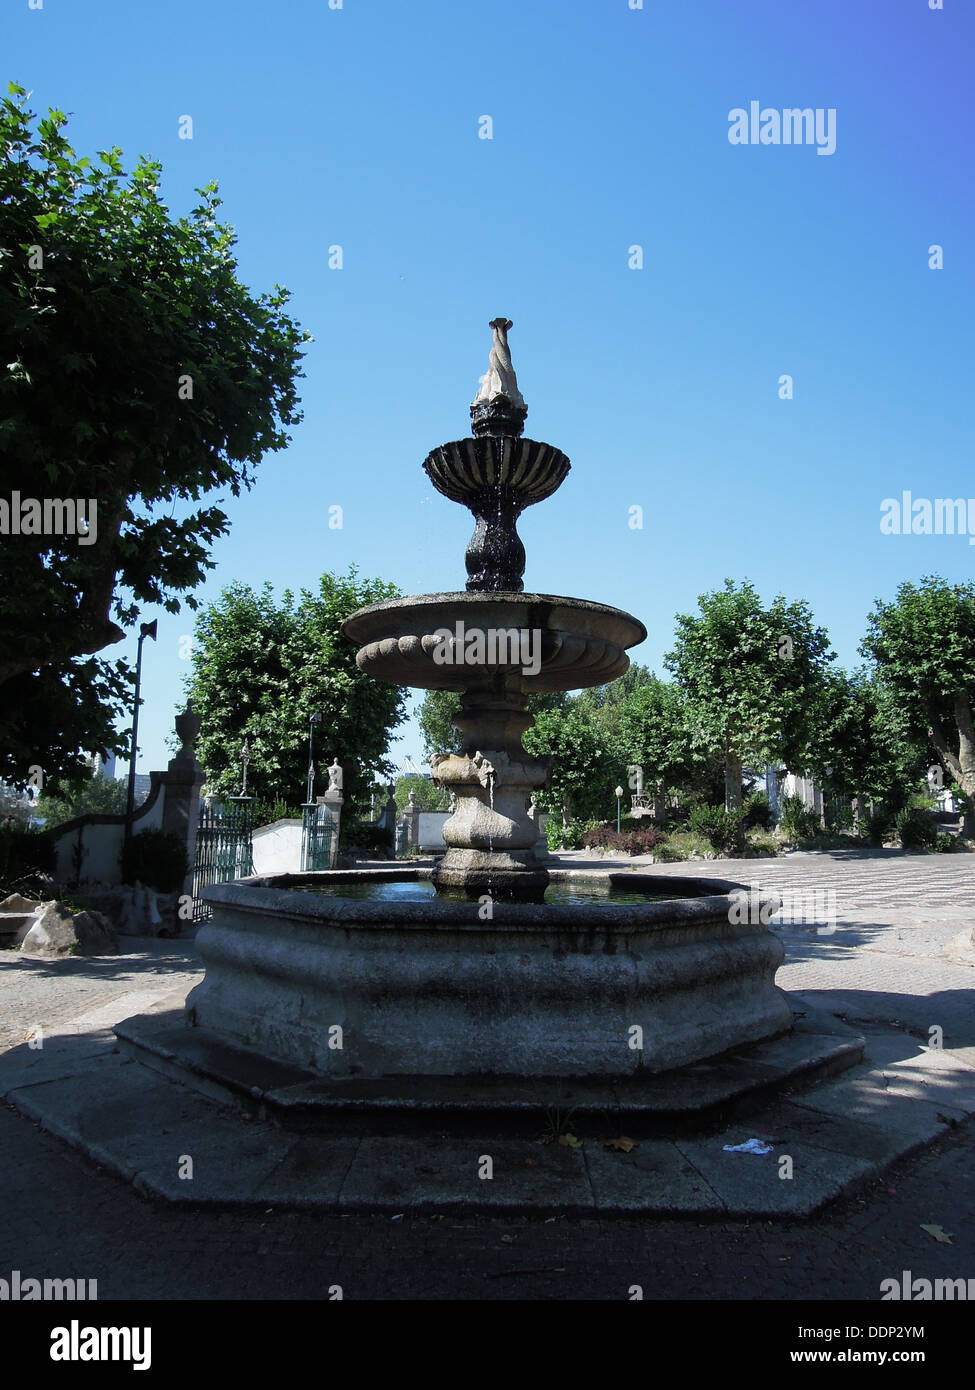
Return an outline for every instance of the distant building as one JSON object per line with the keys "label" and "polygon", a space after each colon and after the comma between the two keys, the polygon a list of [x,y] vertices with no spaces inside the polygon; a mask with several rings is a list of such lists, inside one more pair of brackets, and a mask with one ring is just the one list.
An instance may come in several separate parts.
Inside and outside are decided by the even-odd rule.
{"label": "distant building", "polygon": [[[143,803],[148,796],[151,789],[151,778],[149,774],[142,774],[136,773],[134,780],[134,805],[137,807]],[[127,778],[118,778],[117,780],[121,782],[123,786],[127,786]]]}
{"label": "distant building", "polygon": [[112,754],[94,753],[90,758],[92,776],[100,776],[113,781],[116,777],[116,756]]}

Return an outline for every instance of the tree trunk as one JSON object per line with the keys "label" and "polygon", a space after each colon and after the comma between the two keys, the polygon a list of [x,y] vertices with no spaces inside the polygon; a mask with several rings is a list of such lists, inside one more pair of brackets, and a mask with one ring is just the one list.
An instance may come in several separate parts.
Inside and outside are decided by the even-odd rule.
{"label": "tree trunk", "polygon": [[725,810],[739,809],[742,805],[742,760],[740,755],[735,751],[726,748],[725,759]]}
{"label": "tree trunk", "polygon": [[[932,719],[929,728],[929,736],[938,753],[941,762],[945,770],[958,784],[969,800],[975,805],[975,728],[973,724],[970,701],[962,694],[957,694],[954,703],[954,712],[959,734],[959,751],[957,756],[949,749],[942,729],[936,720]],[[975,814],[969,812],[964,817],[963,833],[967,836],[975,835]]]}

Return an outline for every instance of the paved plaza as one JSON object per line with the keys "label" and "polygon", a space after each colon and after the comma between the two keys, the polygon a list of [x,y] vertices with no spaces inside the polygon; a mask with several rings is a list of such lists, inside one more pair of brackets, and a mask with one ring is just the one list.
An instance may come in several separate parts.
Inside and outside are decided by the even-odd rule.
{"label": "paved plaza", "polygon": [[[556,1208],[530,1216],[411,1213],[353,1214],[176,1206],[150,1200],[7,1105],[0,1110],[0,1143],[6,1159],[5,1219],[0,1234],[0,1269],[98,1279],[99,1298],[315,1298],[339,1283],[346,1298],[497,1299],[625,1299],[632,1284],[642,1285],[645,1298],[878,1299],[880,1282],[907,1270],[930,1279],[975,1278],[975,1141],[969,1096],[975,1081],[975,964],[949,949],[975,920],[975,860],[970,855],[794,854],[782,859],[658,866],[665,875],[721,876],[807,902],[811,891],[835,906],[835,931],[807,921],[778,926],[788,954],[777,980],[802,1014],[866,1038],[866,1062],[899,1093],[901,1109],[942,1116],[934,1139],[890,1167],[873,1172],[809,1220],[726,1219],[718,1204],[711,1217],[563,1215]],[[0,953],[0,1093],[84,1086],[85,1066],[113,1049],[112,1025],[135,1014],[176,1009],[201,974],[191,942],[136,941],[123,956],[43,962]],[[697,1169],[707,1177],[710,1164],[762,1165],[763,1157],[700,1152]],[[563,855],[572,866],[626,871],[629,860]],[[397,1174],[403,1192],[424,1183],[423,1171]],[[924,1226],[940,1226],[952,1243],[937,1242]],[[847,1089],[833,1108],[849,1109]],[[539,1145],[537,1162],[544,1168],[547,1149]]]}

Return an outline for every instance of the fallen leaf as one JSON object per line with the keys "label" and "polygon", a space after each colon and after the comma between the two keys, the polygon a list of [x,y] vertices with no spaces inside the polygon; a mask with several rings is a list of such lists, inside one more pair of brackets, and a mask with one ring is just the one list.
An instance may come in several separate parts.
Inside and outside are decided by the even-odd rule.
{"label": "fallen leaf", "polygon": [[569,1132],[559,1136],[558,1144],[575,1149],[582,1147],[582,1142],[574,1135]]}
{"label": "fallen leaf", "polygon": [[951,1235],[945,1233],[941,1225],[922,1223],[921,1228],[933,1237],[938,1243],[942,1244],[951,1245],[952,1241]]}
{"label": "fallen leaf", "polygon": [[624,1136],[608,1141],[603,1144],[603,1148],[607,1150],[622,1152],[626,1153],[630,1152],[637,1146],[636,1141]]}

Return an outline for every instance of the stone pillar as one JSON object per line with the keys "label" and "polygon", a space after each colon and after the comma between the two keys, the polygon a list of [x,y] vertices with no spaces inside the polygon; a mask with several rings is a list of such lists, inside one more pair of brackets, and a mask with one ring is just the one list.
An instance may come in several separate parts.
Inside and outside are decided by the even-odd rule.
{"label": "stone pillar", "polygon": [[332,820],[333,828],[329,859],[329,868],[336,868],[339,850],[339,836],[342,810],[344,803],[344,796],[341,790],[330,790],[317,799],[317,804],[322,807]]}
{"label": "stone pillar", "polygon": [[162,784],[163,801],[162,830],[179,836],[185,842],[188,868],[181,891],[182,895],[192,895],[196,839],[199,817],[199,799],[204,780],[204,771],[195,756],[194,747],[201,725],[200,718],[193,713],[191,702],[187,701],[186,710],[175,718],[175,727],[182,745],[178,754],[169,762],[167,771],[158,775]]}
{"label": "stone pillar", "polygon": [[407,847],[410,851],[419,847],[419,821],[420,813],[415,801],[415,793],[412,789],[409,794],[407,807],[405,809],[403,818],[407,831]]}
{"label": "stone pillar", "polygon": [[537,804],[536,794],[532,792],[527,813],[529,818],[534,822],[537,828],[537,837],[534,847],[535,856],[539,860],[546,860],[552,857],[549,852],[546,832],[543,824],[541,811]]}

